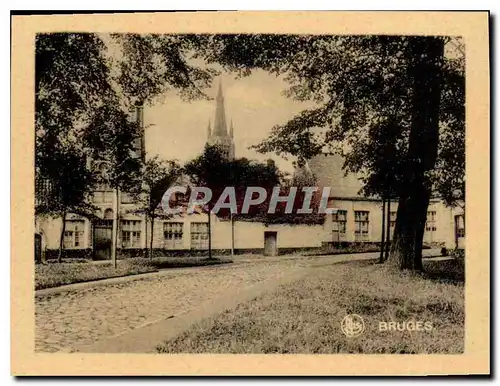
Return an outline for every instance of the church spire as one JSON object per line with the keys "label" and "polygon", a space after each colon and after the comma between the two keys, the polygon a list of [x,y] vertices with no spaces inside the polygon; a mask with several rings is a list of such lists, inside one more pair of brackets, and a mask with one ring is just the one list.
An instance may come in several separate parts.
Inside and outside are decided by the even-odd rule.
{"label": "church spire", "polygon": [[222,82],[219,82],[219,84],[217,96],[217,100],[222,99],[222,100],[224,99],[223,94],[222,86]]}
{"label": "church spire", "polygon": [[223,84],[219,83],[219,87],[216,99],[216,106],[214,126],[213,134],[214,136],[227,137],[227,127],[225,111],[224,104],[224,98],[222,89],[222,85]]}
{"label": "church spire", "polygon": [[219,83],[216,99],[215,118],[213,122],[214,124],[212,129],[210,125],[211,121],[209,119],[207,146],[217,146],[227,160],[234,160],[235,154],[235,147],[233,137],[233,131],[234,133],[232,119],[230,123],[230,131],[228,132],[224,103],[224,97],[221,83]]}

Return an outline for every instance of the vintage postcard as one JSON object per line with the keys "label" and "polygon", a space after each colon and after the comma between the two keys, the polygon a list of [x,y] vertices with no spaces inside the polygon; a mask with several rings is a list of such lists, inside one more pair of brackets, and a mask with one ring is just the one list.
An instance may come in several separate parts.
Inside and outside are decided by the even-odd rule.
{"label": "vintage postcard", "polygon": [[12,15],[12,244],[11,265],[12,375],[397,375],[490,374],[490,309],[489,154],[490,112],[489,13],[485,12],[179,12],[60,15]]}

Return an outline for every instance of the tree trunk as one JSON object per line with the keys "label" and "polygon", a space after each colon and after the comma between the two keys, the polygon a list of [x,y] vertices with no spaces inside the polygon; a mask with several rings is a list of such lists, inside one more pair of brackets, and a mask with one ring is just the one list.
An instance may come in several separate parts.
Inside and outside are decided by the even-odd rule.
{"label": "tree trunk", "polygon": [[153,247],[154,223],[154,216],[151,217],[151,223],[150,230],[149,255],[150,259],[154,258],[153,257]]}
{"label": "tree trunk", "polygon": [[231,258],[234,258],[234,219],[232,211],[231,212]]}
{"label": "tree trunk", "polygon": [[211,210],[209,210],[208,213],[208,251],[209,255],[208,258],[211,259],[212,259],[212,250],[211,243],[212,239],[211,230]]}
{"label": "tree trunk", "polygon": [[400,198],[397,217],[396,228],[397,236],[394,238],[389,259],[393,263],[399,266],[400,269],[407,269],[422,270],[422,252],[423,238],[428,205],[430,198],[430,190],[423,186],[418,191],[417,186],[414,192],[410,196],[405,199]]}
{"label": "tree trunk", "polygon": [[434,168],[438,151],[440,98],[441,88],[441,71],[444,48],[444,42],[441,38],[431,37],[416,37],[411,39],[410,43],[412,47],[412,63],[409,70],[409,75],[413,82],[412,115],[408,152],[406,162],[405,180],[400,193],[394,240],[389,258],[389,263],[402,269],[422,270],[422,245],[428,206],[431,193],[431,188],[425,174]]}
{"label": "tree trunk", "polygon": [[380,252],[379,263],[383,263],[384,261],[385,240],[385,217],[386,201],[384,198],[382,201],[382,226],[381,241]]}
{"label": "tree trunk", "polygon": [[62,261],[62,256],[64,248],[64,236],[66,228],[66,211],[64,211],[62,215],[62,224],[60,238],[59,246],[58,259],[57,258],[58,263],[61,263]]}
{"label": "tree trunk", "polygon": [[[463,222],[464,236],[465,238],[466,232],[466,209],[465,204],[461,207],[463,211],[463,213],[462,218],[463,216]],[[458,241],[457,243],[457,250],[458,248]],[[456,233],[456,230],[455,231]]]}
{"label": "tree trunk", "polygon": [[390,248],[391,244],[390,225],[391,219],[390,221],[391,205],[391,199],[390,196],[387,202],[387,225],[386,230],[387,234],[384,261],[386,261],[389,257]]}
{"label": "tree trunk", "polygon": [[145,214],[144,218],[145,222],[144,231],[145,229],[145,234],[144,241],[145,239],[144,246],[145,246],[144,251],[144,258],[148,258],[149,254],[148,253],[148,239],[149,241],[148,234],[148,224],[147,224],[149,215]]}
{"label": "tree trunk", "polygon": [[117,239],[118,231],[118,224],[119,218],[118,214],[119,208],[119,188],[114,189],[115,192],[113,204],[113,217],[112,240],[112,244],[111,257],[113,266],[116,270],[117,266],[117,245],[118,237]]}

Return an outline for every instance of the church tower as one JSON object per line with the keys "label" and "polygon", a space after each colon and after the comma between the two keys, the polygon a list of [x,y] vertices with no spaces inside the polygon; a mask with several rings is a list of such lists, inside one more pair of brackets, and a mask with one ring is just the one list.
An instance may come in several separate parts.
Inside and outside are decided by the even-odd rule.
{"label": "church tower", "polygon": [[228,160],[234,160],[235,154],[235,149],[233,137],[233,124],[231,120],[230,132],[228,132],[225,110],[223,93],[221,84],[220,83],[216,99],[216,108],[213,129],[211,129],[210,121],[209,123],[207,131],[208,136],[207,145],[212,146],[218,146],[221,150]]}

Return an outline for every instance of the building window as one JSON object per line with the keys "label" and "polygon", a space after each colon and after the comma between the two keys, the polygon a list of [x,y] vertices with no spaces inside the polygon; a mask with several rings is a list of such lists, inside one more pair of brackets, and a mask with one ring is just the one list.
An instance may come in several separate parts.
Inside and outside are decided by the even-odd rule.
{"label": "building window", "polygon": [[172,223],[174,222],[164,222],[163,226],[164,230],[164,234],[165,248],[174,249],[182,247],[183,233],[183,223],[178,222]]}
{"label": "building window", "polygon": [[121,229],[122,241],[122,248],[141,248],[141,220],[122,220],[121,223],[122,231]]}
{"label": "building window", "polygon": [[426,224],[425,227],[425,231],[429,232],[433,232],[436,231],[436,211],[428,211],[427,214]]}
{"label": "building window", "polygon": [[369,238],[369,211],[354,211],[355,223],[355,241],[367,241]]}
{"label": "building window", "polygon": [[113,191],[108,185],[104,184],[99,184],[93,193],[93,202],[96,203],[112,203],[113,201]]}
{"label": "building window", "polygon": [[64,235],[64,247],[69,249],[72,248],[82,248],[84,241],[84,220],[67,220],[66,223]]}
{"label": "building window", "polygon": [[345,210],[338,210],[337,212],[332,214],[332,230],[334,234],[338,233],[340,235],[345,235],[346,231],[347,215],[347,211]]}
{"label": "building window", "polygon": [[396,211],[391,211],[390,214],[390,228],[393,229],[395,228],[397,213]]}
{"label": "building window", "polygon": [[456,215],[455,218],[456,233],[456,237],[459,238],[465,237],[465,227],[464,216],[462,215]]}
{"label": "building window", "polygon": [[123,192],[120,194],[121,198],[121,203],[134,203],[134,199],[132,195],[131,194],[126,192]]}
{"label": "building window", "polygon": [[208,249],[208,240],[209,236],[208,231],[208,223],[202,223],[193,222],[191,225],[191,249]]}

